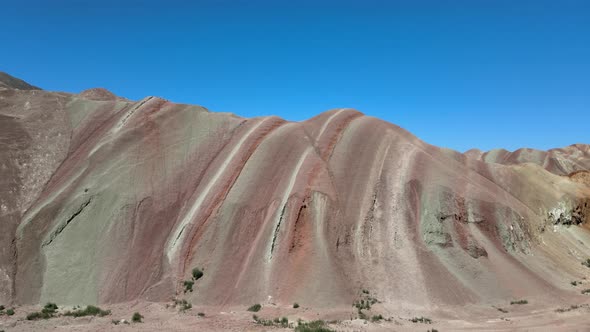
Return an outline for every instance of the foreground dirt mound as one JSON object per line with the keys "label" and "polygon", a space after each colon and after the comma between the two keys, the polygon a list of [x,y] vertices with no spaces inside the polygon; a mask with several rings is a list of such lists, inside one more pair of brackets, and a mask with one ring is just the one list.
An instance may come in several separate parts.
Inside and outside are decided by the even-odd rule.
{"label": "foreground dirt mound", "polygon": [[296,302],[318,309],[349,307],[368,290],[384,313],[437,312],[445,308],[502,305],[523,297],[536,303],[578,303],[586,298],[571,282],[588,276],[590,268],[582,264],[590,257],[590,234],[586,228],[590,187],[570,173],[590,170],[590,146],[581,144],[546,152],[530,150],[459,153],[426,144],[403,129],[351,109],[335,109],[298,124],[273,117],[246,119],[223,113],[211,113],[201,107],[177,104],[151,96],[135,103],[92,89],[79,95],[32,90],[0,89],[0,259],[0,303],[29,305],[51,301],[66,305],[121,303],[131,301],[167,301],[179,295],[196,305],[222,307],[269,303],[284,307]]}

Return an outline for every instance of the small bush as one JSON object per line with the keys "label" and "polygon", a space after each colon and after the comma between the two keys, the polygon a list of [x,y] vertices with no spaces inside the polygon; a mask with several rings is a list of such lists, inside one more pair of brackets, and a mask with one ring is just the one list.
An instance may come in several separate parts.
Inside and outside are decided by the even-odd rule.
{"label": "small bush", "polygon": [[139,312],[135,312],[132,317],[132,322],[137,323],[141,323],[143,320],[144,316],[142,316]]}
{"label": "small bush", "polygon": [[278,317],[271,320],[271,319],[267,320],[259,318],[256,314],[252,316],[257,325],[258,324],[265,326],[273,326],[285,328],[292,327],[292,324],[288,324],[290,323],[286,317],[278,318]]}
{"label": "small bush", "polygon": [[42,312],[50,313],[52,314],[56,312],[58,308],[58,306],[54,303],[49,302],[49,303],[46,304],[42,310]]}
{"label": "small bush", "polygon": [[11,316],[15,314],[15,312],[13,308],[8,309],[6,310],[6,314],[9,316]]}
{"label": "small bush", "polygon": [[365,289],[363,289],[362,292],[364,294],[369,294],[369,291]]}
{"label": "small bush", "polygon": [[301,306],[297,303],[294,303],[293,306],[293,308],[297,309],[298,308]]}
{"label": "small bush", "polygon": [[580,283],[577,281],[572,281],[569,283],[573,286],[576,286]]}
{"label": "small bush", "polygon": [[195,281],[199,279],[204,275],[202,271],[198,268],[194,268],[192,271],[192,274],[193,278]]}
{"label": "small bush", "polygon": [[587,259],[581,263],[583,265],[589,268],[590,268],[590,258]]}
{"label": "small bush", "polygon": [[512,301],[509,303],[512,305],[519,305],[528,304],[528,301],[523,299],[522,300],[518,300]]}
{"label": "small bush", "polygon": [[497,309],[497,310],[503,313],[508,313],[508,311],[502,308],[499,307],[495,309]]}
{"label": "small bush", "polygon": [[5,310],[5,306],[4,305],[0,305],[0,311],[1,311]]}
{"label": "small bush", "polygon": [[580,308],[580,306],[576,305],[572,305],[568,308],[559,308],[555,310],[556,312],[561,313],[568,312]]}
{"label": "small bush", "polygon": [[589,294],[590,293],[590,289],[584,289],[586,290],[583,290],[582,289],[581,294]]}
{"label": "small bush", "polygon": [[370,319],[374,322],[377,322],[383,319],[384,319],[382,315],[380,313],[379,315],[375,315]]}
{"label": "small bush", "polygon": [[27,314],[26,319],[29,320],[33,320],[40,319],[40,313],[38,312],[35,312]]}
{"label": "small bush", "polygon": [[363,313],[361,309],[358,310],[358,316],[359,314],[358,318],[364,320],[368,320],[369,317],[364,313]]}
{"label": "small bush", "polygon": [[111,310],[103,310],[100,308],[95,306],[89,305],[84,309],[80,309],[73,311],[69,311],[63,314],[66,316],[81,317],[86,316],[96,316],[103,317],[111,314]]}
{"label": "small bush", "polygon": [[58,308],[58,306],[54,303],[47,303],[41,311],[42,312],[34,312],[27,315],[27,320],[31,320],[48,319],[54,317]]}
{"label": "small bush", "polygon": [[200,317],[204,317],[205,315],[205,313],[201,312],[200,311],[197,315]]}
{"label": "small bush", "polygon": [[257,324],[265,326],[274,326],[275,322],[274,324],[273,320],[267,320],[259,318],[257,315],[253,315],[253,317],[256,323]]}
{"label": "small bush", "polygon": [[190,292],[194,291],[193,290],[194,281],[190,280],[185,280],[183,284],[185,289],[184,288],[184,293]]}
{"label": "small bush", "polygon": [[178,305],[180,313],[181,312],[183,312],[192,308],[192,304],[186,301],[185,299],[181,300],[174,299],[174,306],[172,307],[176,308]]}
{"label": "small bush", "polygon": [[428,318],[424,317],[415,317],[409,320],[412,321],[410,322],[417,323],[432,324],[432,320]]}
{"label": "small bush", "polygon": [[359,301],[355,301],[353,304],[353,306],[357,308],[359,311],[364,309],[369,310],[371,309],[371,302],[368,300],[366,301],[363,299]]}
{"label": "small bush", "polygon": [[295,327],[295,332],[332,332],[332,331],[323,320],[315,320],[317,321],[307,322],[301,322],[301,320],[296,328]]}
{"label": "small bush", "polygon": [[44,319],[48,319],[53,317],[53,315],[45,312],[35,312],[28,314],[26,317],[27,320],[35,320]]}
{"label": "small bush", "polygon": [[257,312],[261,310],[262,306],[259,304],[255,304],[251,306],[246,310],[252,312]]}

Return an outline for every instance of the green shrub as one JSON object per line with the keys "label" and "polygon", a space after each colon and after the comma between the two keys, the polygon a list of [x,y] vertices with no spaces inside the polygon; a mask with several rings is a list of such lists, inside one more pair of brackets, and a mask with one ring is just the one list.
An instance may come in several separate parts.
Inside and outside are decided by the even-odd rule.
{"label": "green shrub", "polygon": [[412,321],[410,322],[417,323],[432,324],[432,320],[428,318],[424,317],[415,317],[409,320]]}
{"label": "green shrub", "polygon": [[52,303],[50,302],[46,304],[42,310],[42,312],[53,314],[57,311],[58,307],[55,303]]}
{"label": "green shrub", "polygon": [[145,316],[142,316],[139,312],[135,312],[132,317],[132,321],[135,323],[141,323],[144,317]]}
{"label": "green shrub", "polygon": [[590,268],[590,258],[587,259],[581,263],[583,265],[589,268]]}
{"label": "green shrub", "polygon": [[298,308],[301,306],[297,303],[294,303],[293,306],[293,308],[297,309]]}
{"label": "green shrub", "polygon": [[556,312],[561,313],[568,312],[580,308],[580,306],[576,305],[572,305],[568,308],[559,308],[555,310]]}
{"label": "green shrub", "polygon": [[96,316],[103,317],[111,314],[111,310],[103,310],[100,308],[95,306],[89,305],[84,309],[80,309],[64,313],[64,316],[82,317],[85,316]]}
{"label": "green shrub", "polygon": [[379,315],[375,315],[370,319],[374,322],[377,322],[383,319],[384,319],[382,315],[380,313]]}
{"label": "green shrub", "polygon": [[27,314],[26,319],[29,320],[36,320],[42,318],[40,317],[41,313],[37,312],[34,312],[32,313]]}
{"label": "green shrub", "polygon": [[42,312],[34,312],[27,315],[27,320],[49,319],[50,318],[54,317],[58,308],[58,306],[54,303],[47,303],[41,311]]}
{"label": "green shrub", "polygon": [[364,320],[368,320],[369,318],[366,314],[362,312],[363,311],[359,309],[358,312],[358,318]]}
{"label": "green shrub", "polygon": [[27,320],[35,320],[44,319],[48,319],[53,317],[53,315],[45,312],[35,312],[31,313],[26,316]]}
{"label": "green shrub", "polygon": [[13,308],[8,309],[6,310],[6,314],[9,316],[11,316],[15,314],[15,312]]}
{"label": "green shrub", "polygon": [[267,320],[259,318],[255,313],[252,317],[256,323],[257,324],[265,326],[272,326],[285,328],[292,327],[289,323],[288,319],[286,317],[278,318],[278,317],[271,320],[271,319]]}
{"label": "green shrub", "polygon": [[200,311],[197,315],[200,317],[204,317],[205,315],[205,313],[201,312]]}
{"label": "green shrub", "polygon": [[323,320],[315,320],[317,321],[307,322],[301,322],[301,320],[296,328],[295,327],[295,332],[332,332],[332,331]]}
{"label": "green shrub", "polygon": [[583,290],[582,289],[581,294],[589,294],[590,293],[590,289],[584,289],[586,290]]}
{"label": "green shrub", "polygon": [[195,281],[199,279],[203,276],[203,272],[198,268],[194,268],[192,271],[192,274],[193,278]]}
{"label": "green shrub", "polygon": [[528,301],[523,299],[522,300],[518,300],[512,301],[509,303],[512,305],[519,305],[528,304]]}
{"label": "green shrub", "polygon": [[183,312],[192,308],[192,304],[187,302],[186,302],[185,303],[184,302],[179,310]]}
{"label": "green shrub", "polygon": [[572,281],[569,283],[573,286],[577,286],[578,285],[578,281]]}
{"label": "green shrub", "polygon": [[4,305],[0,305],[0,311],[1,311],[5,310],[5,306]]}
{"label": "green shrub", "polygon": [[185,280],[183,284],[185,289],[184,288],[184,293],[190,292],[194,291],[193,290],[194,281],[190,280]]}
{"label": "green shrub", "polygon": [[179,311],[183,312],[192,308],[192,304],[188,302],[184,299],[182,300],[174,299],[174,305],[175,309],[178,305],[179,308]]}
{"label": "green shrub", "polygon": [[251,306],[246,310],[252,312],[257,312],[261,310],[262,306],[259,304],[255,304]]}
{"label": "green shrub", "polygon": [[354,308],[355,306],[359,311],[364,309],[369,310],[371,309],[371,302],[367,300],[366,302],[363,298],[362,300],[358,301],[355,301],[353,304]]}
{"label": "green shrub", "polygon": [[272,321],[274,320],[267,320],[259,318],[257,315],[253,315],[253,319],[255,320],[256,324],[262,325],[265,326],[273,326],[276,324]]}

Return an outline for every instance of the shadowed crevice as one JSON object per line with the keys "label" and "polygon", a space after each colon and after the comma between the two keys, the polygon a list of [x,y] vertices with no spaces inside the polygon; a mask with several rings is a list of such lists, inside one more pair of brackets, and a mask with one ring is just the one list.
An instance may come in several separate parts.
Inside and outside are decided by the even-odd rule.
{"label": "shadowed crevice", "polygon": [[49,239],[43,242],[42,247],[48,246],[48,245],[52,243],[59,234],[63,232],[63,231],[75,218],[81,214],[86,207],[90,204],[94,197],[90,197],[90,198],[80,205],[80,206],[77,211],[73,213],[63,224],[59,225],[57,229],[53,232],[51,234]]}

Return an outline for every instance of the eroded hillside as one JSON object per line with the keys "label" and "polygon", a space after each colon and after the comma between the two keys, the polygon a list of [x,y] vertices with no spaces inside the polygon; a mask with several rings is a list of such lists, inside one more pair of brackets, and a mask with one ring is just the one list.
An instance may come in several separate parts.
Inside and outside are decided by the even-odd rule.
{"label": "eroded hillside", "polygon": [[51,301],[67,304],[117,303],[134,300],[165,301],[183,292],[195,266],[205,273],[184,296],[197,305],[243,305],[270,300],[276,303],[304,302],[319,308],[349,306],[358,298],[360,289],[368,289],[379,298],[385,310],[437,310],[445,306],[504,303],[515,298],[532,298],[542,301],[582,297],[568,282],[588,276],[590,269],[580,263],[590,258],[589,207],[590,146],[579,144],[546,152],[526,149],[511,152],[496,150],[485,153],[473,150],[464,154],[428,145],[401,128],[351,109],[335,109],[298,124],[275,117],[245,118],[151,97],[135,102],[120,98],[103,89],[92,89],[76,95],[35,90],[21,90],[6,86],[0,89],[0,219],[0,303],[33,304]]}

